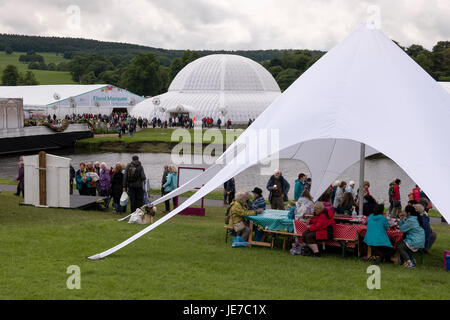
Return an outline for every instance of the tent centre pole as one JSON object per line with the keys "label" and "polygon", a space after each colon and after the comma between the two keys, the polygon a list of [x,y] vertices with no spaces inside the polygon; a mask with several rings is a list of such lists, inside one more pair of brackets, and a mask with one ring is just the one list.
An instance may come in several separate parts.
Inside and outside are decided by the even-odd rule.
{"label": "tent centre pole", "polygon": [[359,185],[359,192],[358,196],[359,208],[359,215],[363,216],[363,204],[364,188],[363,183],[364,185],[365,167],[365,144],[361,142],[360,155],[360,164]]}

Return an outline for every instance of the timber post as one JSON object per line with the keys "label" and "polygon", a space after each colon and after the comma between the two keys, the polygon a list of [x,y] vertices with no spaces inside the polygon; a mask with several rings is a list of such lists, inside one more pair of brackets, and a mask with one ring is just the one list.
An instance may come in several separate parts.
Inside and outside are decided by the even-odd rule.
{"label": "timber post", "polygon": [[47,200],[46,179],[46,153],[42,150],[39,154],[39,203],[42,207],[47,205]]}

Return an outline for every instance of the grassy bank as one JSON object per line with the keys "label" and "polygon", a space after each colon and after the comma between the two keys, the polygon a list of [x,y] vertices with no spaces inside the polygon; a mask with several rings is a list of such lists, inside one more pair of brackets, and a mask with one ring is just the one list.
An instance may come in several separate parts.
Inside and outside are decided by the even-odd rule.
{"label": "grassy bank", "polygon": [[[27,71],[32,71],[35,75],[36,79],[41,85],[52,84],[76,84],[72,79],[70,72],[55,71],[41,70],[28,70],[28,63],[20,62],[19,59],[20,55],[27,54],[22,52],[15,52],[8,56],[4,51],[0,51],[0,74],[7,65],[13,65],[17,67],[18,71],[24,73]],[[62,62],[68,62],[71,60],[64,59],[62,55],[57,55],[54,53],[37,53],[43,56],[46,64],[53,63],[58,64]]]}
{"label": "grassy bank", "polygon": [[16,185],[17,183],[17,182],[11,179],[4,178],[0,178],[0,186],[1,184],[6,185]]}
{"label": "grassy bank", "polygon": [[[99,135],[92,138],[77,141],[76,146],[77,150],[93,152],[103,151],[108,152],[143,152],[166,153],[170,153],[174,147],[181,142],[186,143],[185,147],[190,153],[194,153],[194,148],[190,143],[195,141],[195,137],[194,129],[186,130],[189,135],[182,138],[175,132],[177,129],[150,128],[142,130],[131,137],[127,134],[120,138],[116,135]],[[236,137],[242,133],[242,129],[230,130],[219,130],[214,129],[210,130],[202,130],[203,144],[203,148],[210,144],[214,144],[218,147],[224,149],[234,141]],[[222,137],[216,139],[215,134],[218,134]]]}
{"label": "grassy bank", "polygon": [[[111,213],[37,208],[18,206],[18,198],[7,192],[0,195],[2,203],[0,210],[0,253],[2,260],[0,267],[0,299],[340,299],[450,299],[450,278],[442,266],[442,253],[450,241],[450,228],[446,226],[435,226],[439,236],[430,254],[424,257],[424,263],[413,270],[406,270],[394,265],[381,265],[381,290],[368,290],[366,286],[368,263],[350,254],[343,260],[338,252],[330,251],[320,259],[292,255],[280,249],[254,248],[233,248],[224,242],[223,209],[207,208],[206,217],[177,216],[160,226],[132,244],[101,261],[88,261],[86,257],[109,248],[141,230],[145,227],[115,221],[117,217]],[[81,270],[81,290],[70,290],[66,289],[67,267],[77,265]]]}

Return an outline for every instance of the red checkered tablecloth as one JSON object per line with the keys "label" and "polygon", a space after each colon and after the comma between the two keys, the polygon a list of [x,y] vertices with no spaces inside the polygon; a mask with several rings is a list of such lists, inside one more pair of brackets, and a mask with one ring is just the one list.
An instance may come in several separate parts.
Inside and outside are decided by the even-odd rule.
{"label": "red checkered tablecloth", "polygon": [[[352,225],[340,224],[336,224],[336,228],[335,232],[334,237],[335,238],[352,241],[356,240],[357,238],[358,233],[365,228],[367,228],[363,225]],[[307,230],[307,224],[305,221],[301,220],[296,220],[294,221],[295,233],[300,234]]]}
{"label": "red checkered tablecloth", "polygon": [[[336,224],[336,228],[335,232],[334,237],[341,240],[353,241],[357,240],[358,234],[367,227],[363,225],[354,225],[340,224]],[[294,220],[295,233],[300,234],[307,230],[307,223],[302,220]],[[338,241],[331,240],[326,242],[327,245],[336,246],[342,246]],[[355,248],[355,242],[350,242],[345,245],[348,247]]]}
{"label": "red checkered tablecloth", "polygon": [[[403,238],[403,233],[397,228],[389,228],[386,232],[394,248],[396,248],[397,245],[399,241],[401,241]],[[367,226],[364,227],[359,233],[362,238],[364,238],[366,234],[367,230]]]}
{"label": "red checkered tablecloth", "polygon": [[[360,237],[364,238],[367,231],[367,225],[359,224],[352,225],[344,224],[336,224],[336,228],[334,238],[350,241],[346,245],[347,247],[354,248],[355,244],[354,240],[357,240],[358,233]],[[397,228],[391,228],[387,230],[387,234],[393,245],[395,249],[399,241],[403,239],[403,233]],[[301,234],[307,230],[308,226],[307,222],[303,220],[294,220],[294,230],[296,234]],[[326,245],[335,246],[342,246],[338,241],[330,240],[332,241],[326,241]]]}

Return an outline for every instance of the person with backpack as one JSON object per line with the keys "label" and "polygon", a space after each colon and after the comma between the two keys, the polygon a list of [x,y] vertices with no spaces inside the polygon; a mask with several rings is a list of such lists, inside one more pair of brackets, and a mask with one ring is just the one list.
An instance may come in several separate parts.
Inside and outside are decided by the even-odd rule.
{"label": "person with backpack", "polygon": [[141,163],[137,155],[132,157],[132,162],[127,165],[125,171],[123,179],[123,192],[127,192],[129,197],[131,212],[133,213],[144,204],[144,183],[146,179],[145,173]]}
{"label": "person with backpack", "polygon": [[[168,166],[168,171],[167,180],[163,186],[164,190],[164,194],[167,194],[171,192],[176,189],[177,189],[177,182],[178,178],[177,173],[177,168],[173,165]],[[170,212],[170,200],[166,200],[165,203],[165,211],[166,213]],[[173,203],[174,210],[176,208],[177,204],[177,198],[179,197],[174,197],[173,199],[172,197]]]}

